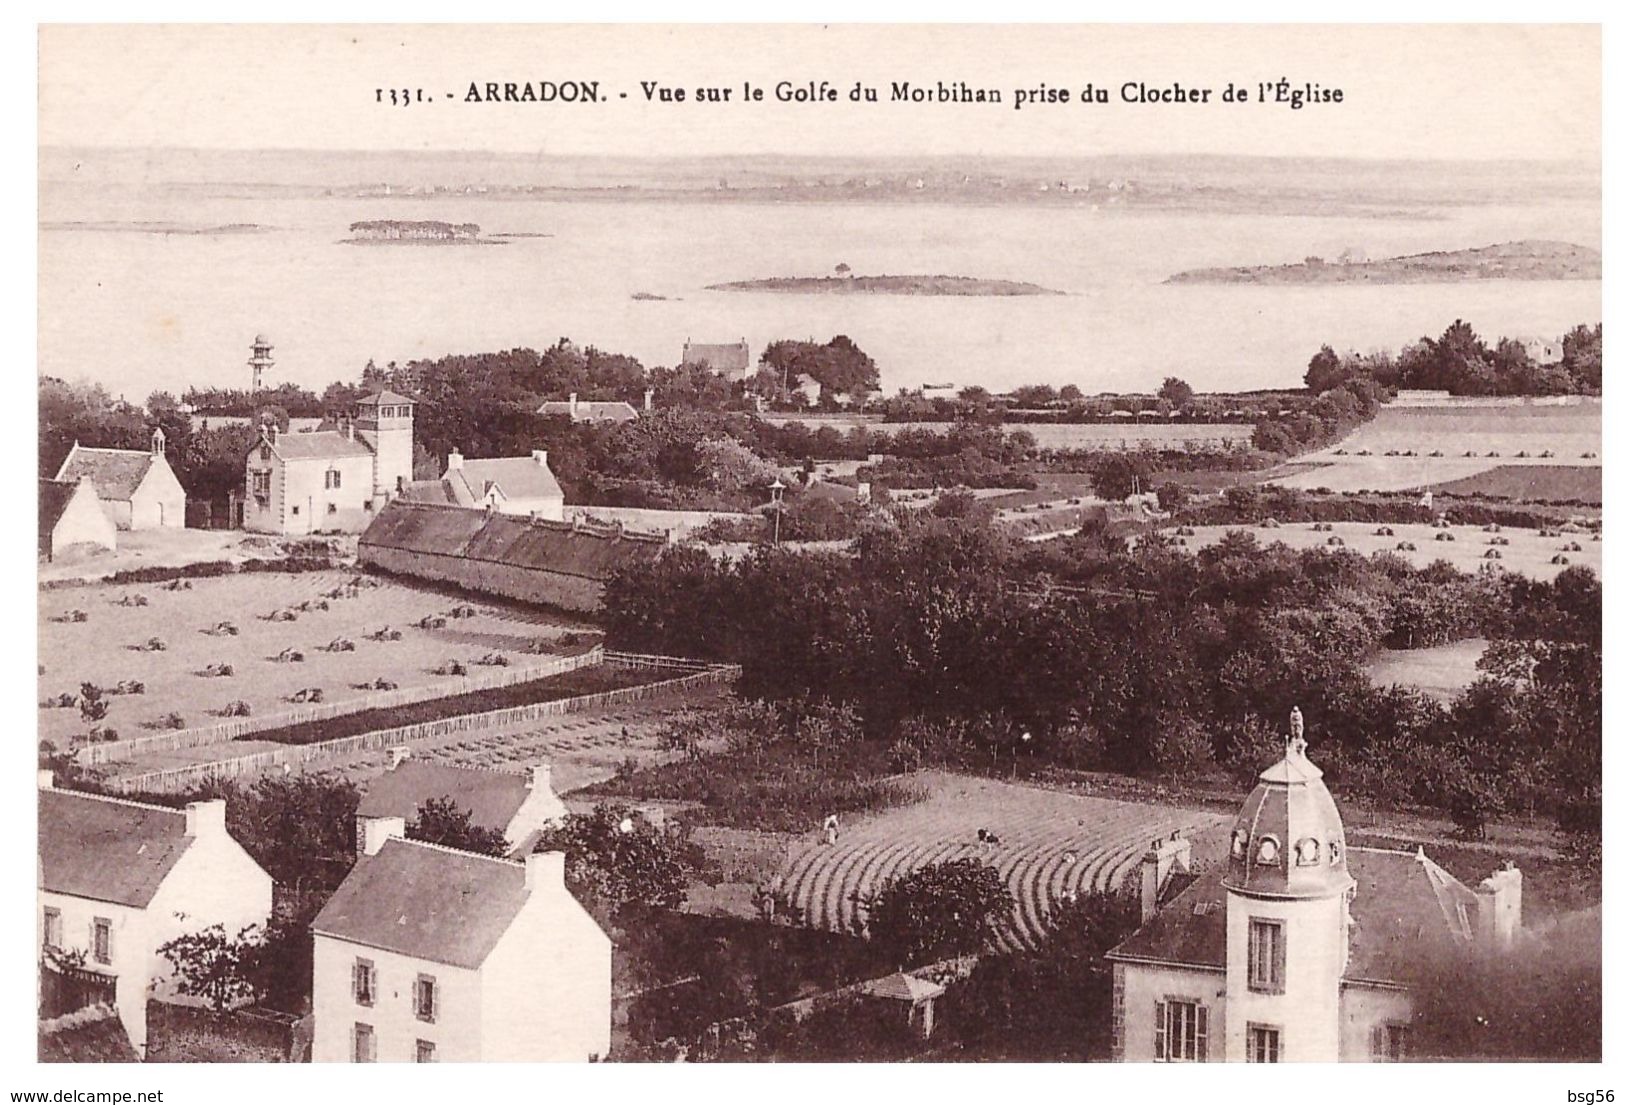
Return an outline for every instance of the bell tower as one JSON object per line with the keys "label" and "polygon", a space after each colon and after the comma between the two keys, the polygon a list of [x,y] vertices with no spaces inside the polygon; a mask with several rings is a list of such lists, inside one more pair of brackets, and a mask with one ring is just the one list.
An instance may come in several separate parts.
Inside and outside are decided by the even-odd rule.
{"label": "bell tower", "polygon": [[1225,1055],[1229,1060],[1335,1062],[1339,1059],[1341,983],[1348,956],[1349,905],[1356,887],[1347,867],[1345,834],[1340,815],[1317,767],[1307,759],[1303,715],[1293,708],[1283,758],[1263,772],[1232,827],[1225,885],[1226,901]]}
{"label": "bell tower", "polygon": [[374,454],[374,497],[378,506],[395,495],[413,476],[414,435],[413,420],[414,402],[404,396],[385,390],[364,397],[357,402],[354,430],[372,449]]}

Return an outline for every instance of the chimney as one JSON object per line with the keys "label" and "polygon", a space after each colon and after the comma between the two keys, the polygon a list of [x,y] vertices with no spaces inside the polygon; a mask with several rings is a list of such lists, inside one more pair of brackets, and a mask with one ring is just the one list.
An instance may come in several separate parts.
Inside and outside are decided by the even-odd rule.
{"label": "chimney", "polygon": [[458,471],[463,469],[463,456],[458,449],[454,448],[447,454],[447,462],[446,466],[448,471]]}
{"label": "chimney", "polygon": [[390,746],[387,750],[389,757],[389,770],[393,770],[399,767],[401,763],[410,758],[412,749],[406,745]]}
{"label": "chimney", "polygon": [[1522,929],[1522,872],[1508,860],[1502,868],[1483,880],[1475,892],[1478,902],[1478,924],[1475,936],[1488,938],[1495,949],[1505,949],[1511,945]]}
{"label": "chimney", "polygon": [[548,455],[546,450],[532,450],[531,456],[537,465],[546,469],[548,462]]}
{"label": "chimney", "polygon": [[205,801],[191,802],[185,806],[185,832],[187,836],[195,838],[225,835],[226,802],[223,798]]}
{"label": "chimney", "polygon": [[569,414],[572,420],[576,419],[578,412],[578,393],[570,393],[568,401],[569,403]]}
{"label": "chimney", "polygon": [[528,786],[531,791],[552,793],[551,763],[543,763],[532,766]]}
{"label": "chimney", "polygon": [[273,422],[266,427],[267,435],[269,441],[274,447],[277,443],[279,434],[279,427]]}
{"label": "chimney", "polygon": [[1154,917],[1158,910],[1160,894],[1168,878],[1176,871],[1189,871],[1192,845],[1175,830],[1166,841],[1157,839],[1142,858],[1140,866],[1140,887],[1141,919],[1143,924]]}
{"label": "chimney", "polygon": [[653,407],[654,388],[646,388],[644,392],[643,409],[646,413],[652,411]]}
{"label": "chimney", "polygon": [[541,889],[564,889],[565,853],[557,851],[529,853],[525,858],[525,887],[527,891],[535,891]]}
{"label": "chimney", "polygon": [[346,417],[343,422],[345,436],[348,441],[353,442],[355,439],[355,425],[353,419]]}
{"label": "chimney", "polygon": [[37,788],[43,790],[54,789],[54,771],[47,769],[39,769],[37,775]]}
{"label": "chimney", "polygon": [[405,818],[397,816],[387,817],[368,817],[357,815],[356,820],[356,840],[358,856],[375,856],[389,838],[405,838],[406,824]]}

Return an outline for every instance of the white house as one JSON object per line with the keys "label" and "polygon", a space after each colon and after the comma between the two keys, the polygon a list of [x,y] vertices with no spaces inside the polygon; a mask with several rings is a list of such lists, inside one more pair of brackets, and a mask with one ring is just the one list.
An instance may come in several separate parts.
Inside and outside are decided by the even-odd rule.
{"label": "white house", "polygon": [[705,344],[685,341],[680,364],[686,366],[704,366],[731,382],[748,380],[753,374],[748,343],[742,338],[736,343]]}
{"label": "white house", "polygon": [[262,427],[261,439],[246,456],[242,527],[251,531],[282,534],[306,534],[319,531],[358,532],[366,528],[379,509],[411,480],[413,472],[413,402],[405,397],[383,390],[359,400],[354,411],[313,432],[279,433],[275,427]]}
{"label": "white house", "polygon": [[57,482],[76,483],[83,478],[90,478],[105,511],[119,530],[138,530],[160,528],[185,528],[185,491],[165,458],[165,436],[160,428],[153,431],[150,451],[91,448],[76,443],[54,477]]}
{"label": "white house", "polygon": [[[573,423],[623,422],[632,421],[639,417],[637,409],[627,402],[618,400],[608,401],[580,400],[576,393],[571,393],[567,401],[553,400],[542,403],[536,413],[544,416],[555,417],[567,417]],[[645,391],[645,410],[651,409],[652,393]]]}
{"label": "white house", "polygon": [[550,764],[534,766],[527,775],[414,760],[406,747],[391,748],[392,767],[366,784],[366,792],[356,811],[356,837],[358,851],[367,837],[369,822],[394,819],[410,824],[425,801],[447,799],[468,812],[473,826],[503,833],[516,857],[529,853],[541,829],[566,815],[567,809],[552,789]]}
{"label": "white house", "polygon": [[1128,1061],[1397,1061],[1407,1058],[1412,1007],[1409,966],[1464,945],[1495,953],[1510,947],[1522,934],[1522,873],[1509,865],[1472,890],[1422,853],[1348,847],[1339,812],[1316,767],[1306,758],[1301,715],[1296,710],[1284,758],[1264,772],[1233,824],[1226,867],[1193,877],[1189,869],[1189,840],[1159,841],[1141,863],[1142,927],[1108,954],[1114,968],[1113,1057]]}
{"label": "white house", "polygon": [[565,887],[563,853],[529,854],[520,863],[403,839],[401,818],[369,821],[362,856],[314,922],[313,1062],[588,1061],[608,1054],[611,1027],[611,945],[608,937]]}
{"label": "white house", "polygon": [[116,527],[97,496],[94,484],[89,476],[82,476],[74,483],[40,479],[39,484],[38,554],[42,558],[52,562],[72,548],[115,550],[117,543]]}
{"label": "white house", "polygon": [[145,1053],[147,998],[173,996],[170,964],[157,951],[168,940],[218,924],[232,937],[246,927],[268,922],[272,908],[272,879],[226,831],[224,800],[191,803],[181,810],[54,788],[49,772],[41,772],[39,796],[39,947],[42,954],[83,961],[79,968],[105,977],[132,1045]]}
{"label": "white house", "polygon": [[412,501],[442,503],[493,510],[500,513],[564,521],[564,493],[549,467],[546,450],[534,450],[529,457],[466,459],[455,449],[448,456],[444,473],[439,480],[415,482],[407,485],[404,497]]}

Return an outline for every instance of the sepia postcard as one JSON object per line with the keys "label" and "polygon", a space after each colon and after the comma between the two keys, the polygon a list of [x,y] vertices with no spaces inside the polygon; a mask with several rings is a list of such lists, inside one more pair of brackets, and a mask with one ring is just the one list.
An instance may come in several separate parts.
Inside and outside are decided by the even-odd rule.
{"label": "sepia postcard", "polygon": [[1598,1063],[1602,1061],[1602,29],[1583,25],[76,25],[38,27],[37,880],[33,931],[39,1063]]}

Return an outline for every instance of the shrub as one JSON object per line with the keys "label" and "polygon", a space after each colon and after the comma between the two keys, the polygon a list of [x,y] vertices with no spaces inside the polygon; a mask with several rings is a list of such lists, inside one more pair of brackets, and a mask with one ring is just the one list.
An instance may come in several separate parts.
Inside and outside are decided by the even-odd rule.
{"label": "shrub", "polygon": [[870,938],[891,953],[900,965],[981,951],[1013,914],[1014,899],[1004,880],[994,868],[978,860],[966,858],[932,864],[889,880],[867,903],[867,928]]}

